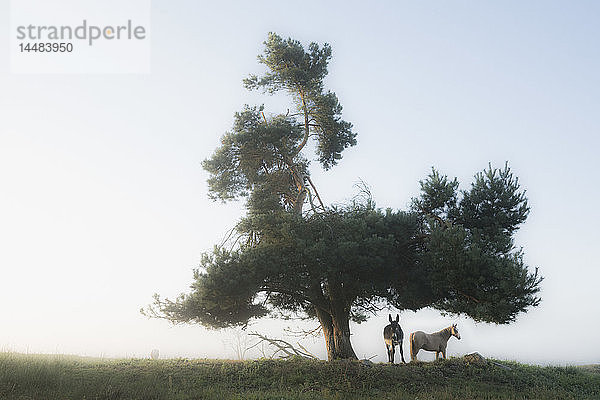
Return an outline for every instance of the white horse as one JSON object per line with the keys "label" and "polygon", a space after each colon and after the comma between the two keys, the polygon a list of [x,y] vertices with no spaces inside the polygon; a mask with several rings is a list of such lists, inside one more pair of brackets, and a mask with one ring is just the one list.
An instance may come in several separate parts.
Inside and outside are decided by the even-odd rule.
{"label": "white horse", "polygon": [[425,333],[421,331],[417,331],[410,334],[410,345],[411,361],[417,361],[417,353],[422,349],[428,351],[436,351],[436,361],[439,357],[440,353],[442,354],[444,359],[446,359],[446,351],[447,343],[450,337],[453,336],[460,340],[461,338],[455,323],[453,325],[438,332],[430,334]]}

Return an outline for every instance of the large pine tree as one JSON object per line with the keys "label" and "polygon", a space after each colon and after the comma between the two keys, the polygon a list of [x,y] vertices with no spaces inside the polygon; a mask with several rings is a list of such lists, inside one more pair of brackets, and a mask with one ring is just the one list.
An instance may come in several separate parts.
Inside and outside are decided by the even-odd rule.
{"label": "large pine tree", "polygon": [[[194,322],[218,328],[247,324],[249,320],[275,312],[318,319],[322,329],[329,359],[356,358],[350,339],[350,321],[361,322],[384,306],[415,310],[428,306],[452,313],[468,315],[479,321],[507,323],[529,307],[538,305],[540,277],[523,263],[522,251],[514,248],[513,234],[528,216],[529,209],[525,195],[509,169],[488,169],[478,174],[469,190],[459,191],[457,179],[451,180],[434,170],[421,184],[422,193],[407,211],[379,210],[369,196],[342,207],[326,206],[310,177],[307,150],[312,147],[321,166],[327,170],[337,164],[346,148],[357,143],[350,123],[341,119],[342,108],[335,93],[325,90],[323,81],[331,54],[329,45],[310,44],[308,51],[297,41],[269,34],[263,54],[257,59],[268,68],[263,76],[251,76],[244,81],[246,87],[272,93],[283,90],[290,95],[295,107],[280,114],[265,113],[263,107],[247,107],[235,116],[232,130],[223,136],[221,145],[203,165],[210,174],[208,182],[211,198],[223,200],[246,198],[247,214],[237,225],[231,247],[219,247],[202,258],[201,268],[195,271],[191,291],[172,301],[155,296],[155,301],[143,313],[177,322]],[[313,139],[315,146],[306,146]]]}

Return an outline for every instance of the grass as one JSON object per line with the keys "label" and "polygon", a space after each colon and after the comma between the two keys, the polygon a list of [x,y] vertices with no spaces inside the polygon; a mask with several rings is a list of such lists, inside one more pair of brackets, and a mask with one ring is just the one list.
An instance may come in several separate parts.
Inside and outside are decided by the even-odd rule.
{"label": "grass", "polygon": [[12,353],[0,353],[0,399],[5,400],[71,400],[106,400],[129,399],[141,400],[236,399],[456,399],[600,399],[600,370],[599,366],[581,367],[541,367],[505,362],[512,370],[503,369],[488,363],[484,365],[469,364],[460,358],[427,363],[423,362],[404,365],[375,364],[369,367],[357,361],[344,361],[328,362],[297,359],[287,361],[275,360],[260,360],[239,362],[223,360],[195,360],[97,359],[71,356],[41,355],[27,355]]}

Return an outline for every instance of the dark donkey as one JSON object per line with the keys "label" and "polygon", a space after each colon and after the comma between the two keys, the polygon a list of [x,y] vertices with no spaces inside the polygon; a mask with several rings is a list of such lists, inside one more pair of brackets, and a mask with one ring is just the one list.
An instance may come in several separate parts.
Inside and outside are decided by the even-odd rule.
{"label": "dark donkey", "polygon": [[389,313],[389,320],[390,324],[385,327],[383,333],[388,355],[388,361],[394,364],[395,346],[399,345],[402,362],[406,363],[403,356],[403,349],[402,344],[404,335],[402,330],[399,324],[399,317],[398,313],[394,321]]}

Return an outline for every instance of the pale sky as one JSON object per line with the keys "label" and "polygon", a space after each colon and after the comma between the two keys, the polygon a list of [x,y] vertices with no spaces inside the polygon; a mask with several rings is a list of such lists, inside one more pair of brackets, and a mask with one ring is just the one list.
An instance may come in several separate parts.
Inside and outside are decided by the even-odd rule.
{"label": "pale sky", "polygon": [[[438,330],[458,321],[462,341],[450,340],[449,356],[477,351],[485,356],[543,364],[600,363],[600,346],[590,346],[584,338],[596,337],[600,327],[598,243],[600,239],[599,185],[600,111],[600,3],[592,1],[450,1],[326,2],[241,2],[152,1],[151,74],[11,75],[8,60],[8,0],[0,1],[0,150],[0,350],[116,357],[145,357],[156,347],[163,357],[232,357],[231,332],[207,330],[199,326],[173,326],[163,320],[148,320],[138,312],[156,292],[171,298],[188,289],[202,252],[210,250],[244,213],[240,203],[212,203],[207,196],[206,174],[199,163],[211,154],[243,105],[266,103],[268,112],[286,112],[281,98],[267,98],[242,88],[242,78],[263,71],[255,60],[269,31],[307,43],[328,41],[334,50],[327,84],[344,106],[343,118],[354,124],[359,145],[346,151],[340,165],[325,173],[313,162],[313,177],[325,202],[340,202],[353,196],[359,178],[369,184],[378,206],[405,209],[432,166],[460,180],[462,188],[468,188],[472,175],[489,165],[502,166],[507,160],[527,191],[532,211],[516,238],[530,267],[538,266],[543,277],[542,303],[507,326],[477,324],[466,318],[445,317],[432,310],[400,313],[404,332]],[[386,312],[364,324],[352,326],[356,355],[386,361],[382,331],[387,322]],[[296,323],[268,321],[253,324],[249,330],[287,338],[281,330]],[[314,353],[326,358],[323,338],[302,341]]]}

